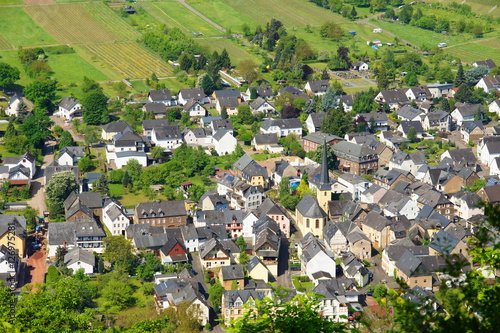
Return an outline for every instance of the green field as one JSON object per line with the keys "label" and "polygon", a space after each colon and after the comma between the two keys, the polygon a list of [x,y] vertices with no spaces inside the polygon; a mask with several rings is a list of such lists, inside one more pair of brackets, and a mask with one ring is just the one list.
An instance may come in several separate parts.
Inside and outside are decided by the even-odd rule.
{"label": "green field", "polygon": [[[489,58],[493,60],[498,64],[500,63],[500,39],[498,36],[497,38],[490,40],[479,41],[477,42],[459,45],[445,48],[444,51],[458,58],[467,63],[471,63],[476,61],[488,59]],[[491,44],[496,43],[493,45]]]}
{"label": "green field", "polygon": [[0,6],[5,6],[16,5],[20,5],[24,4],[22,0],[0,0]]}
{"label": "green field", "polygon": [[93,66],[77,54],[70,54],[52,55],[47,58],[48,62],[54,72],[54,76],[61,84],[67,84],[81,82],[84,76],[91,78],[97,81],[103,81],[108,80],[108,77]]}
{"label": "green field", "polygon": [[36,22],[34,21],[22,7],[1,7],[0,31],[4,39],[16,49],[21,46],[25,47],[55,44],[59,43]]}
{"label": "green field", "polygon": [[263,26],[273,18],[281,21],[288,29],[306,25],[317,26],[329,21],[340,23],[348,22],[348,20],[330,11],[303,0],[275,0],[271,1],[265,0],[188,0],[189,4],[217,23],[234,31],[241,31],[241,26],[246,23],[254,27],[259,24]]}
{"label": "green field", "polygon": [[198,39],[197,42],[204,46],[208,47],[212,51],[216,51],[219,53],[224,49],[226,49],[232,61],[233,66],[237,65],[241,60],[250,59],[254,60],[256,63],[260,63],[261,61],[258,56],[250,53],[250,47],[241,46],[232,41],[228,39],[222,38],[216,39]]}
{"label": "green field", "polygon": [[0,50],[6,50],[13,49],[13,47],[1,33],[0,34]]}
{"label": "green field", "polygon": [[[500,17],[500,1],[496,0],[468,0],[464,3],[471,7],[472,11],[476,13],[490,15],[494,17]],[[442,4],[448,4],[452,2],[461,3],[461,1],[453,0],[431,0],[427,2],[438,2]]]}
{"label": "green field", "polygon": [[200,33],[208,37],[219,36],[223,35],[223,32],[215,28],[215,27],[203,20],[198,16],[190,11],[184,6],[177,2],[145,2],[140,4],[144,10],[158,21],[165,24],[169,27],[176,27],[181,29],[185,33],[191,36],[193,32]]}

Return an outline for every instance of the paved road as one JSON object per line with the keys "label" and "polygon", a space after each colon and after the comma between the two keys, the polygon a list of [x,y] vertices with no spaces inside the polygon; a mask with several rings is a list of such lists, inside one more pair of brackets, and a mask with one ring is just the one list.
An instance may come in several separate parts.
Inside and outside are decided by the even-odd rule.
{"label": "paved road", "polygon": [[279,256],[278,261],[278,274],[277,281],[280,286],[287,288],[292,288],[293,286],[291,279],[291,273],[289,269],[289,240],[284,237],[281,240],[281,244]]}
{"label": "paved road", "polygon": [[44,171],[45,167],[49,165],[54,161],[54,157],[55,141],[46,141],[42,151],[44,155],[43,158],[43,162],[42,166],[38,169],[34,180],[33,178],[31,189],[32,199],[28,200],[28,204],[32,207],[38,210],[40,214],[47,209],[45,202],[45,195],[43,187],[44,185]]}
{"label": "paved road", "polygon": [[176,0],[183,5],[189,10],[195,14],[208,23],[212,25],[219,30],[223,32],[226,32],[226,29],[216,23],[205,16],[194,8],[188,4],[183,0]]}
{"label": "paved road", "polygon": [[464,148],[468,148],[468,144],[467,146],[462,140],[461,135],[459,131],[453,131],[448,137],[449,141],[454,143],[457,148],[462,149]]}

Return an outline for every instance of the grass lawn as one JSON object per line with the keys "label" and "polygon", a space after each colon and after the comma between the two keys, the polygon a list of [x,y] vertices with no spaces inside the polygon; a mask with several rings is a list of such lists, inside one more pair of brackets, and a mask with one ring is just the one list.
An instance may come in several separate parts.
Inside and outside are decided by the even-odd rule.
{"label": "grass lawn", "polygon": [[7,150],[4,144],[0,144],[0,155],[3,159],[3,157],[12,156],[21,156],[18,154],[12,153]]}
{"label": "grass lawn", "polygon": [[231,59],[233,66],[238,64],[242,60],[251,59],[257,63],[257,64],[261,63],[260,58],[256,55],[250,53],[251,49],[247,46],[239,45],[229,39],[222,38],[220,39],[198,39],[197,42],[203,46],[207,47],[212,51],[216,51],[220,54],[223,49],[226,49]]}
{"label": "grass lawn", "polygon": [[104,81],[109,79],[108,77],[84,59],[74,52],[73,54],[50,55],[47,60],[54,73],[54,76],[60,83],[65,84],[81,82],[83,81],[83,77],[85,76],[97,81]]}
{"label": "grass lawn", "polygon": [[298,277],[293,277],[292,280],[292,282],[294,286],[297,291],[312,291],[314,288],[314,283],[312,282],[300,282],[298,281]]}
{"label": "grass lawn", "polygon": [[280,154],[270,154],[259,153],[255,154],[252,154],[251,157],[256,161],[264,161],[273,158],[279,157],[282,155]]}
{"label": "grass lawn", "polygon": [[[481,14],[487,14],[494,17],[500,17],[500,7],[497,7],[499,1],[493,0],[467,0],[466,5],[470,6],[473,12]],[[452,2],[462,3],[460,1],[450,0],[431,0],[427,2],[438,2],[442,5],[449,4]]]}
{"label": "grass lawn", "polygon": [[2,18],[0,21],[0,30],[4,38],[17,49],[19,47],[48,45],[51,44],[60,44],[55,39],[36,22],[28,14],[22,7],[2,7]]}
{"label": "grass lawn", "polygon": [[21,0],[0,0],[0,6],[4,6],[17,5],[21,5],[25,3]]}
{"label": "grass lawn", "polygon": [[[479,40],[476,42],[460,45],[445,48],[444,51],[454,56],[467,63],[471,63],[478,60],[478,59],[482,60],[490,58],[496,63],[500,63],[500,38],[499,37],[489,40]],[[492,43],[496,43],[493,46]]]}
{"label": "grass lawn", "polygon": [[126,192],[122,184],[109,184],[110,194],[111,197],[115,197],[122,196],[126,194]]}

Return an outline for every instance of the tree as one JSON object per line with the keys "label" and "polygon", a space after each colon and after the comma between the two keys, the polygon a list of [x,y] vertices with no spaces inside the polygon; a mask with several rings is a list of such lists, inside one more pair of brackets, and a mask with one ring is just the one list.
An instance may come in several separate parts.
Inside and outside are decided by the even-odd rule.
{"label": "tree", "polygon": [[20,127],[21,133],[27,137],[28,141],[32,146],[37,147],[42,147],[45,139],[51,136],[50,128],[54,123],[49,117],[45,115],[43,111],[38,111],[36,108],[34,111],[34,115],[26,119]]}
{"label": "tree", "polygon": [[13,67],[6,63],[2,62],[0,62],[0,87],[4,87],[12,84],[16,81],[20,79],[20,72],[17,68]]}
{"label": "tree", "polygon": [[474,67],[470,69],[465,72],[465,80],[468,85],[473,86],[479,82],[479,80],[487,75],[489,71],[488,67],[480,65],[481,66]]}
{"label": "tree", "polygon": [[321,131],[324,133],[328,133],[342,137],[344,137],[346,133],[352,131],[352,122],[347,114],[343,111],[339,109],[331,109],[327,114],[322,124]]}
{"label": "tree", "polygon": [[83,110],[83,118],[86,123],[92,125],[97,125],[109,122],[109,116],[107,106],[107,97],[100,92],[96,91],[91,91],[85,95],[81,102]]}
{"label": "tree", "polygon": [[308,42],[302,40],[297,43],[295,52],[298,60],[307,60],[312,59],[316,56],[314,51]]}
{"label": "tree", "polygon": [[193,65],[193,64],[195,60],[193,55],[191,54],[182,53],[178,60],[181,70],[185,71],[189,71]]}
{"label": "tree", "polygon": [[222,295],[223,294],[225,290],[223,286],[217,281],[212,285],[208,288],[209,299],[212,305],[216,312],[218,312],[220,308]]}
{"label": "tree", "polygon": [[132,296],[134,291],[127,275],[121,271],[117,271],[108,274],[106,281],[101,291],[101,296],[99,306],[100,310],[105,313],[116,313],[132,305],[134,300]]}
{"label": "tree", "polygon": [[96,128],[89,126],[87,126],[84,132],[85,138],[84,140],[86,145],[91,147],[91,146],[99,141],[99,136],[98,136]]}
{"label": "tree", "polygon": [[339,40],[343,37],[345,33],[344,32],[340,26],[332,22],[325,22],[320,28],[320,33],[321,37],[325,37],[330,38],[334,40]]}
{"label": "tree", "polygon": [[34,49],[24,49],[20,48],[18,51],[18,57],[22,65],[28,65],[34,61],[38,58],[38,56],[35,52]]}
{"label": "tree", "polygon": [[187,191],[189,195],[189,199],[197,202],[206,191],[206,190],[203,186],[197,185],[192,185]]}
{"label": "tree", "polygon": [[240,247],[241,251],[245,251],[247,249],[247,245],[243,236],[244,235],[242,235],[238,237],[235,242],[237,246],[238,245]]}
{"label": "tree", "polygon": [[332,87],[328,87],[327,91],[326,92],[323,96],[319,105],[319,108],[321,112],[327,112],[332,109],[336,108],[338,105],[337,98],[335,92]]}
{"label": "tree", "polygon": [[131,178],[127,170],[126,169],[123,175],[122,181],[122,185],[126,188],[130,187],[130,186],[132,182]]}
{"label": "tree", "polygon": [[155,146],[152,150],[151,153],[151,157],[152,155],[153,159],[161,163],[165,156],[165,150],[163,147],[159,146]]}
{"label": "tree", "polygon": [[204,75],[201,80],[201,82],[200,86],[204,91],[207,95],[209,95],[213,93],[213,91],[217,89],[218,87],[216,83],[209,75]]}
{"label": "tree", "polygon": [[469,103],[472,97],[472,91],[468,85],[464,83],[465,84],[460,85],[457,90],[454,96],[455,100],[459,102],[465,103]]}
{"label": "tree", "polygon": [[68,146],[75,146],[75,143],[71,134],[69,131],[63,131],[61,135],[58,146],[60,150],[65,147]]}
{"label": "tree", "polygon": [[98,92],[102,93],[102,88],[99,83],[85,76],[84,75],[83,82],[80,87],[83,93],[86,94],[90,93],[91,92]]}
{"label": "tree", "polygon": [[380,90],[384,90],[388,88],[389,86],[389,79],[387,73],[387,72],[384,66],[381,66],[381,67],[377,76],[377,88]]}
{"label": "tree", "polygon": [[328,73],[327,69],[325,68],[322,72],[320,79],[323,80],[330,80],[330,75]]}
{"label": "tree", "polygon": [[299,111],[295,106],[291,105],[286,105],[282,108],[281,113],[281,118],[284,119],[293,118],[297,118],[299,115]]}
{"label": "tree", "polygon": [[94,163],[90,157],[85,156],[85,157],[80,158],[80,159],[78,162],[78,166],[80,171],[82,172],[86,172],[90,171],[94,167]]}
{"label": "tree", "polygon": [[255,81],[259,78],[259,74],[257,70],[258,66],[252,59],[241,60],[235,70],[239,72],[242,77],[250,83],[254,82]]}
{"label": "tree", "polygon": [[286,302],[285,299],[288,295],[288,291],[279,287],[275,292],[276,296],[272,299],[267,297],[262,300],[255,300],[255,306],[250,307],[245,311],[243,316],[238,318],[234,321],[229,329],[229,333],[238,333],[277,332],[288,333],[304,331],[304,329],[308,332],[332,332],[343,333],[348,331],[347,325],[343,323],[336,323],[323,316],[320,310],[320,296],[311,293],[295,295],[290,301]]}
{"label": "tree", "polygon": [[228,119],[228,117],[227,108],[225,107],[223,107],[221,111],[221,115],[220,113],[222,119]]}
{"label": "tree", "polygon": [[38,209],[33,208],[29,206],[21,212],[21,215],[25,217],[27,222],[27,229],[30,230],[34,230],[36,225],[37,220],[40,215]]}
{"label": "tree", "polygon": [[142,168],[142,166],[137,159],[131,159],[125,164],[126,174],[130,175],[131,180],[135,182],[136,181],[140,179]]}
{"label": "tree", "polygon": [[101,175],[97,180],[93,182],[92,191],[93,192],[100,192],[102,197],[106,196],[109,196],[110,192],[109,187],[109,181],[105,174],[101,174]]}
{"label": "tree", "polygon": [[408,131],[407,137],[412,143],[417,141],[417,133],[415,127],[412,126]]}
{"label": "tree", "polygon": [[34,103],[38,107],[45,109],[49,112],[53,110],[53,106],[52,101],[55,97],[57,86],[57,80],[45,80],[43,81],[35,81],[24,88],[24,93],[26,98]]}
{"label": "tree", "polygon": [[52,178],[49,182],[45,188],[45,192],[47,200],[47,204],[51,215],[59,215],[64,213],[64,200],[73,192],[78,192],[79,187],[77,182],[73,173],[69,171],[66,171],[54,174]]}
{"label": "tree", "polygon": [[136,268],[137,276],[143,280],[150,281],[153,277],[155,273],[162,270],[162,264],[160,260],[156,258],[155,254],[151,252],[143,252],[139,253],[139,259],[143,262]]}
{"label": "tree", "polygon": [[222,51],[219,59],[220,65],[221,68],[225,68],[227,69],[231,68],[231,61],[228,53],[226,49],[224,47],[223,51]]}
{"label": "tree", "polygon": [[109,236],[104,239],[104,243],[105,249],[103,255],[104,260],[108,261],[111,265],[115,266],[119,266],[122,270],[127,271],[132,265],[132,263],[137,259],[133,253],[133,247],[130,241],[120,234],[119,236]]}
{"label": "tree", "polygon": [[55,266],[58,267],[63,267],[64,265],[64,256],[66,255],[67,251],[67,249],[60,246],[58,246],[56,250],[55,262]]}
{"label": "tree", "polygon": [[459,63],[459,67],[454,81],[454,87],[458,87],[464,83],[466,83],[465,76],[463,68],[462,63]]}
{"label": "tree", "polygon": [[251,125],[255,120],[255,118],[252,113],[249,105],[242,105],[238,107],[238,112],[237,116],[243,124],[247,125]]}
{"label": "tree", "polygon": [[10,118],[8,124],[6,131],[4,135],[4,140],[9,140],[17,136],[17,130],[15,129],[14,122],[13,118]]}
{"label": "tree", "polygon": [[404,78],[404,81],[406,85],[410,87],[414,87],[418,85],[419,84],[417,76],[414,72],[408,72]]}

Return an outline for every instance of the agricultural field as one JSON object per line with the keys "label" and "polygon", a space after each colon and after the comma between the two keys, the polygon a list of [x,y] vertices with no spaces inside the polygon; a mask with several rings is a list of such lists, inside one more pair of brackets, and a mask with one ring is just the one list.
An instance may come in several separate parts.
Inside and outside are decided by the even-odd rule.
{"label": "agricultural field", "polygon": [[207,37],[222,36],[223,32],[217,29],[213,26],[200,18],[200,17],[193,13],[180,3],[176,2],[143,2],[140,6],[158,21],[165,24],[170,27],[175,27],[179,28],[184,32],[191,35],[193,32],[202,34]]}
{"label": "agricultural field", "polygon": [[108,80],[108,77],[101,72],[76,53],[72,53],[70,54],[50,55],[47,60],[54,73],[54,77],[62,84],[70,84],[80,82],[82,81],[84,76],[91,78],[97,81],[103,81]]}
{"label": "agricultural field", "polygon": [[0,6],[4,6],[21,5],[25,3],[21,0],[0,0]]}
{"label": "agricultural field", "polygon": [[13,47],[1,33],[0,35],[0,50],[6,50],[13,49]]}
{"label": "agricultural field", "polygon": [[[25,47],[45,45],[58,44],[57,40],[56,40],[36,22],[34,21],[22,7],[1,7],[2,16],[0,23],[0,31],[4,39],[16,49],[21,46]],[[35,7],[26,7],[30,9]]]}
{"label": "agricultural field", "polygon": [[345,23],[349,20],[307,1],[301,0],[276,0],[272,1],[262,0],[211,0],[207,1],[193,0],[189,0],[189,4],[219,24],[234,31],[241,31],[241,24],[246,23],[251,26],[255,26],[255,22],[260,25],[264,25],[273,18],[282,21],[285,26],[289,29],[306,25],[317,26],[329,21],[340,23]]}
{"label": "agricultural field", "polygon": [[25,7],[29,14],[42,26],[63,44],[74,44],[113,41],[121,40],[121,37],[116,34],[92,15],[82,4],[57,4],[55,5],[33,6]]}
{"label": "agricultural field", "polygon": [[[191,87],[187,85],[183,83],[182,83],[175,78],[168,78],[166,79],[161,79],[160,78],[159,83],[164,83],[167,88],[173,93],[171,94],[177,94],[180,89],[186,89]],[[133,80],[135,81],[131,81],[131,83],[134,89],[139,93],[148,93],[151,89],[151,87],[146,85],[145,80]]]}
{"label": "agricultural field", "polygon": [[86,60],[90,56],[91,62],[106,75],[113,79],[132,78],[130,79],[148,77],[154,72],[159,77],[171,76],[173,72],[173,68],[153,53],[134,42],[124,42],[122,43],[92,44],[79,46],[76,51],[86,50],[82,55]]}
{"label": "agricultural field", "polygon": [[[464,3],[471,7],[472,11],[479,14],[487,14],[497,18],[500,17],[500,1],[496,0],[468,0]],[[430,0],[427,2],[438,2],[442,4],[448,4],[454,2],[461,3],[461,1],[453,0]]]}
{"label": "agricultural field", "polygon": [[52,0],[23,0],[26,5],[33,5],[48,4],[52,4],[56,3]]}
{"label": "agricultural field", "polygon": [[480,40],[476,42],[472,43],[463,44],[455,46],[445,48],[444,51],[460,59],[464,62],[469,63],[480,60],[484,60],[490,58],[495,61],[496,64],[500,63],[500,37],[496,37],[488,40]]}
{"label": "agricultural field", "polygon": [[219,53],[224,49],[226,49],[232,61],[233,66],[236,66],[241,60],[252,59],[257,63],[261,63],[261,59],[256,55],[250,53],[250,48],[245,46],[241,46],[230,40],[225,38],[211,38],[209,39],[197,39],[197,42],[203,46],[207,47],[212,51],[216,51]]}

